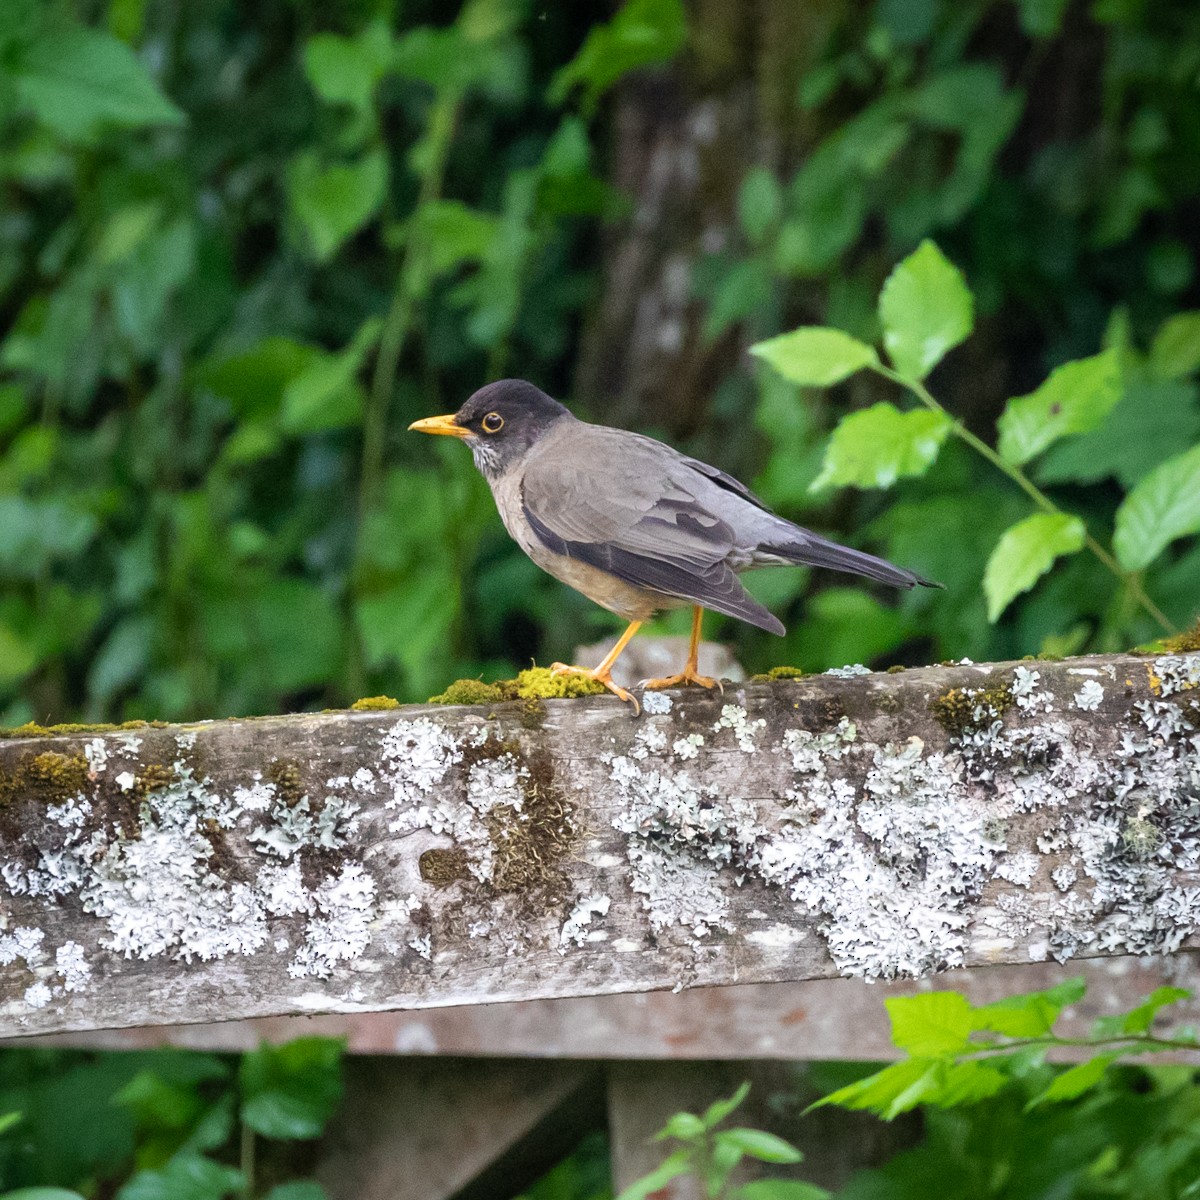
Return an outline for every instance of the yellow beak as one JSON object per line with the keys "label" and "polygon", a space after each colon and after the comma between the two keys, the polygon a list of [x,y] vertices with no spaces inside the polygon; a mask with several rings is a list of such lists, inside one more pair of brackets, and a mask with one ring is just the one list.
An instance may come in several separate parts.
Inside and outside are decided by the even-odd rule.
{"label": "yellow beak", "polygon": [[428,434],[451,436],[459,438],[468,438],[472,431],[456,423],[454,413],[421,419],[414,422],[407,428],[411,431],[416,431]]}

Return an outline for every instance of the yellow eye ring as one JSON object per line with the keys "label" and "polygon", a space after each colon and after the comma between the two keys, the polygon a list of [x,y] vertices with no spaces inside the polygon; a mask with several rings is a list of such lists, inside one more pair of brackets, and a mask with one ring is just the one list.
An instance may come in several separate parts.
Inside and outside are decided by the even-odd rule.
{"label": "yellow eye ring", "polygon": [[497,432],[504,426],[504,419],[497,413],[491,412],[485,415],[481,423],[483,431],[492,435]]}

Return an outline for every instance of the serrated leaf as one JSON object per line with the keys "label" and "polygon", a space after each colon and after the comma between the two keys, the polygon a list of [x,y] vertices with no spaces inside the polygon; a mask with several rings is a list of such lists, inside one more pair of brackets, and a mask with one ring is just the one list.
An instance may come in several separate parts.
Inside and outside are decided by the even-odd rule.
{"label": "serrated leaf", "polygon": [[974,1018],[976,1031],[988,1031],[1014,1038],[1040,1037],[1050,1033],[1062,1010],[1067,1004],[1077,1002],[1085,992],[1082,979],[1073,979],[1053,989],[1037,991],[1012,996],[976,1009]]}
{"label": "serrated leaf", "polygon": [[1190,999],[1192,994],[1189,990],[1171,986],[1161,986],[1156,989],[1140,1004],[1124,1015],[1121,1021],[1122,1033],[1143,1034],[1148,1032],[1161,1009],[1184,1000]]}
{"label": "serrated leaf", "polygon": [[937,1077],[937,1086],[929,1091],[923,1101],[941,1107],[952,1107],[975,1103],[993,1096],[1006,1086],[1009,1080],[1006,1074],[984,1062],[969,1060],[962,1062],[947,1062],[942,1064]]}
{"label": "serrated leaf", "polygon": [[1010,399],[998,421],[1000,455],[1012,464],[1023,464],[1066,435],[1086,432],[1099,426],[1121,397],[1120,354],[1116,347],[1095,356],[1066,363],[1054,370],[1043,384],[1032,393]]}
{"label": "serrated leaf", "polygon": [[768,1132],[751,1128],[737,1127],[722,1131],[715,1135],[718,1141],[734,1147],[743,1155],[760,1161],[778,1163],[797,1163],[803,1160],[802,1153],[785,1140]]}
{"label": "serrated leaf", "polygon": [[1086,538],[1086,528],[1079,518],[1064,513],[1037,513],[1011,526],[1001,537],[989,558],[985,571],[983,585],[988,607],[988,620],[994,623],[1017,595],[1029,590],[1060,556],[1075,553],[1082,549]]}
{"label": "serrated leaf", "polygon": [[915,1104],[924,1093],[936,1086],[934,1072],[938,1062],[917,1058],[909,1058],[900,1062],[894,1063],[871,1075],[838,1089],[809,1106],[809,1110],[831,1105],[854,1110],[870,1110],[888,1120],[894,1115],[893,1106],[902,1100]]}
{"label": "serrated leaf", "polygon": [[1149,353],[1149,364],[1152,371],[1164,379],[1177,379],[1191,374],[1200,368],[1200,311],[1191,311],[1173,315],[1164,322],[1155,334]]}
{"label": "serrated leaf", "polygon": [[941,252],[933,242],[926,240],[910,255],[894,268],[880,294],[879,313],[884,332],[884,344],[896,370],[907,379],[924,379],[949,351],[968,337],[973,327],[973,298],[960,271]]}
{"label": "serrated leaf", "polygon": [[758,343],[750,348],[750,352],[765,361],[787,380],[802,386],[826,387],[839,383],[860,370],[878,362],[875,349],[840,330],[812,325]]}
{"label": "serrated leaf", "polygon": [[942,413],[924,409],[903,412],[888,402],[882,402],[843,418],[833,433],[826,450],[821,472],[808,490],[816,491],[829,486],[888,487],[899,477],[923,475],[936,458],[941,446],[952,427],[952,422]]}
{"label": "serrated leaf", "polygon": [[952,1054],[965,1048],[975,1027],[972,1018],[972,1006],[964,996],[954,991],[938,991],[903,997],[889,997],[885,1003],[891,1023],[891,1038],[896,1046],[917,1057],[933,1057],[945,1054]]}
{"label": "serrated leaf", "polygon": [[1147,566],[1176,538],[1200,532],[1200,444],[1161,464],[1142,479],[1116,511],[1113,548],[1122,567],[1132,572]]}
{"label": "serrated leaf", "polygon": [[1046,1103],[1057,1103],[1077,1098],[1093,1088],[1100,1082],[1109,1065],[1121,1056],[1118,1052],[1098,1055],[1066,1070],[1056,1076],[1047,1088],[1028,1102],[1025,1111],[1029,1111]]}

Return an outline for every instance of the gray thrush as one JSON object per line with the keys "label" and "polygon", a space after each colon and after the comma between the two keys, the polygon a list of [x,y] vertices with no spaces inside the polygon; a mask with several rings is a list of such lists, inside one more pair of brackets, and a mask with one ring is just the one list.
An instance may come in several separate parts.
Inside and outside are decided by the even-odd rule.
{"label": "gray thrush", "polygon": [[827,567],[904,588],[939,585],[877,557],[830,541],[778,516],[738,480],[653,438],[579,420],[564,406],[524,380],[500,380],[477,390],[455,414],[426,418],[409,425],[410,430],[463,438],[490,486],[505,528],[536,565],[631,623],[603,662],[593,669],[554,664],[553,672],[588,676],[637,707],[637,700],[611,679],[610,668],[641,624],[663,609],[692,605],[693,619],[689,657],[681,674],[645,682],[646,689],[690,683],[712,688],[717,682],[698,673],[697,661],[703,609],[712,609],[781,636],[783,624],[745,590],[737,575],[746,569],[778,565]]}

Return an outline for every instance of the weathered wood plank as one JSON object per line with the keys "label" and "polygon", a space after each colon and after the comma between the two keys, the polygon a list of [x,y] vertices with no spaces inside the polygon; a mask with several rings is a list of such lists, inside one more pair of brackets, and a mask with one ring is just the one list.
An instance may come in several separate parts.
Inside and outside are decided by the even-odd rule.
{"label": "weathered wood plank", "polygon": [[1171,985],[1194,989],[1198,998],[1172,1007],[1171,1015],[1180,1024],[1200,1025],[1200,965],[1194,952],[1169,956],[1120,957],[956,969],[926,979],[874,983],[845,978],[608,995],[400,1011],[268,1017],[239,1021],[76,1031],[32,1036],[30,1044],[113,1049],[144,1049],[166,1044],[206,1051],[240,1051],[314,1034],[344,1038],[351,1054],[417,1056],[442,1055],[641,1060],[747,1060],[890,1059],[899,1055],[891,1040],[885,998],[928,990],[956,989],[981,1006],[1018,993],[1053,987],[1070,974],[1084,977],[1088,990],[1084,1001],[1064,1012],[1062,1030],[1066,1036],[1084,1036],[1096,1018],[1128,1011],[1158,986]]}
{"label": "weathered wood plank", "polygon": [[533,706],[308,715],[0,743],[0,1016],[5,1034],[325,1011],[350,1012],[853,974],[889,978],[969,965],[1175,950],[1194,943],[1200,919],[1200,654],[931,668],[895,674],[827,676],[708,694],[676,693],[640,720],[608,697]]}

